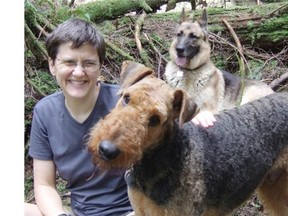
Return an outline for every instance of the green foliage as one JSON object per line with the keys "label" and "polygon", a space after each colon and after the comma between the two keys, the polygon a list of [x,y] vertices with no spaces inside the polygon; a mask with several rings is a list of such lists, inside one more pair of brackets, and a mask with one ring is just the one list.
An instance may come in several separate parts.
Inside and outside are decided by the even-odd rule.
{"label": "green foliage", "polygon": [[28,195],[31,191],[33,188],[33,175],[29,175],[31,176],[27,176],[25,179],[24,184],[24,193],[25,197],[28,197]]}
{"label": "green foliage", "polygon": [[30,79],[31,87],[32,88],[34,93],[29,93],[34,95],[26,95],[25,98],[25,104],[24,102],[25,110],[25,132],[26,130],[25,137],[25,158],[27,157],[28,143],[30,133],[30,129],[32,121],[32,114],[34,106],[35,106],[39,99],[41,99],[43,96],[48,95],[55,92],[59,90],[59,89],[56,82],[53,78],[48,72],[44,71],[41,71],[37,72],[35,76],[34,76]]}
{"label": "green foliage", "polygon": [[168,59],[169,57],[169,52],[168,52],[172,39],[170,40],[166,40],[168,39],[163,38],[159,35],[155,33],[151,33],[150,36],[151,39],[153,43],[164,56]]}
{"label": "green foliage", "polygon": [[34,107],[37,102],[37,100],[35,98],[31,97],[27,97],[25,100],[25,114],[27,115],[25,119],[25,127],[31,124],[31,121],[32,117],[30,113],[32,113]]}
{"label": "green foliage", "polygon": [[213,55],[211,58],[212,62],[214,63],[216,67],[223,69],[225,68],[225,62],[223,56],[219,55]]}
{"label": "green foliage", "polygon": [[[167,13],[163,13],[153,14],[153,20],[157,22],[158,21],[163,22],[165,19],[166,23],[167,21],[176,22],[178,23],[180,16],[180,12],[165,12]],[[152,15],[147,15],[150,17],[151,17],[152,20]]]}
{"label": "green foliage", "polygon": [[39,89],[42,92],[46,95],[52,94],[53,93],[59,90],[57,83],[49,72],[45,71],[38,71],[35,76],[31,78],[31,80]]}
{"label": "green foliage", "polygon": [[[287,38],[288,32],[288,15],[275,19],[271,19],[264,23],[258,31],[257,34],[257,38],[265,38],[266,40],[275,41],[280,41],[281,39],[285,40]],[[283,29],[281,30],[278,29]]]}
{"label": "green foliage", "polygon": [[[35,58],[31,50],[27,49],[26,49],[24,53],[24,55],[25,59],[29,59],[30,57],[30,59]],[[26,60],[25,62],[27,62]]]}
{"label": "green foliage", "polygon": [[254,22],[252,21],[248,21],[247,24],[247,29],[253,29],[254,27]]}
{"label": "green foliage", "polygon": [[260,61],[253,60],[255,61],[251,60],[249,63],[249,64],[251,71],[246,70],[246,77],[250,79],[254,79],[259,80],[262,78],[262,71],[264,63],[265,62],[258,60]]}
{"label": "green foliage", "polygon": [[25,20],[26,24],[28,21],[28,23],[34,20],[35,16],[35,14],[39,13],[38,12],[37,8],[32,4],[31,3],[30,1],[26,0],[25,1],[25,5],[24,3],[25,11]]}

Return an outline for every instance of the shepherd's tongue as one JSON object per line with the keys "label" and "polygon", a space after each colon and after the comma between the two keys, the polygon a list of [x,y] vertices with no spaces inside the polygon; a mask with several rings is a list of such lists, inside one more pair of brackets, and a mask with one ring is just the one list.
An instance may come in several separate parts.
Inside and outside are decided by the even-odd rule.
{"label": "shepherd's tongue", "polygon": [[176,64],[179,66],[184,66],[187,62],[186,58],[184,57],[177,57],[176,60]]}

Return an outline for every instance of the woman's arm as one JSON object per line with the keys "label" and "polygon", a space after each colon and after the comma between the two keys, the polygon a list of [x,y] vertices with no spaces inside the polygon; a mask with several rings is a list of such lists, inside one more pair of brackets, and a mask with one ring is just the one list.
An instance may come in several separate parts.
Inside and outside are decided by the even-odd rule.
{"label": "woman's arm", "polygon": [[66,212],[63,209],[61,199],[56,189],[56,170],[55,165],[53,161],[48,161],[33,159],[34,179],[34,189],[36,202],[38,207],[43,215],[48,216],[52,216],[59,215]]}

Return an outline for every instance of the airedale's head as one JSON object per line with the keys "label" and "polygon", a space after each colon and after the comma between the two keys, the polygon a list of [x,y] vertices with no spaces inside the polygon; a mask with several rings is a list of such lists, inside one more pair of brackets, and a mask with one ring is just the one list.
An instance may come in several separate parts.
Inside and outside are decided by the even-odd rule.
{"label": "airedale's head", "polygon": [[91,131],[88,146],[89,151],[93,154],[93,163],[103,168],[127,168],[137,161],[141,159],[144,152],[157,146],[167,131],[171,128],[173,120],[178,119],[180,127],[192,118],[196,111],[196,105],[183,90],[175,90],[169,86],[166,82],[154,76],[154,72],[150,69],[139,63],[129,61],[125,61],[122,66],[120,78],[121,82],[121,87],[119,91],[120,98],[115,107],[103,120],[99,121]]}

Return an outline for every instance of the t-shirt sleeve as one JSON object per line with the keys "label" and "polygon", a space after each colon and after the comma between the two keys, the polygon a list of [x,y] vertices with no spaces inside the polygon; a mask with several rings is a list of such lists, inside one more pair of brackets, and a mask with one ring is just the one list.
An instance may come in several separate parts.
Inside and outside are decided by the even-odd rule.
{"label": "t-shirt sleeve", "polygon": [[28,152],[31,157],[40,160],[52,160],[53,158],[53,154],[50,147],[47,131],[47,126],[46,128],[45,122],[47,122],[45,119],[45,115],[44,110],[41,110],[41,106],[36,105],[33,112],[33,116],[31,129],[30,138],[29,152]]}

